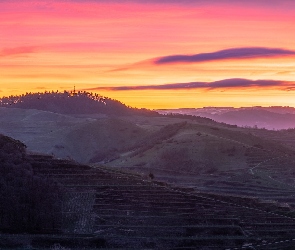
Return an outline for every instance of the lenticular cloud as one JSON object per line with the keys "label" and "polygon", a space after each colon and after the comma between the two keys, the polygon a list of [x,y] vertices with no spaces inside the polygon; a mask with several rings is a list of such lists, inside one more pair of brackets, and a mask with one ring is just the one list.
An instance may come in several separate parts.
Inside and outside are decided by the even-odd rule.
{"label": "lenticular cloud", "polygon": [[262,58],[271,57],[284,56],[295,55],[295,51],[283,49],[275,48],[253,47],[245,47],[243,48],[233,48],[207,53],[202,53],[191,55],[171,55],[158,58],[154,60],[154,64],[159,64],[182,63],[194,63],[201,62],[214,61],[232,59]]}

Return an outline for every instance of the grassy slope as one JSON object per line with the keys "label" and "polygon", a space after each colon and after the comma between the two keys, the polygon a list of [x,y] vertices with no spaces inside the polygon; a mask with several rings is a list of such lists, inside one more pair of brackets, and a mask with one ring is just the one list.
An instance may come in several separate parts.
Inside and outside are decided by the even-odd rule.
{"label": "grassy slope", "polygon": [[64,141],[71,155],[74,155],[79,158],[84,162],[92,161],[92,162],[105,160],[116,157],[121,152],[126,151],[134,145],[136,141],[141,139],[146,134],[145,130],[130,122],[124,121],[117,119],[102,119],[89,123],[80,125],[66,135]]}
{"label": "grassy slope", "polygon": [[111,118],[100,118],[98,119],[90,117],[86,118],[76,118],[71,116],[53,113],[39,110],[6,108],[0,108],[0,132],[22,141],[27,145],[29,151],[51,154],[61,158],[70,158],[82,162],[87,162],[95,156],[99,162],[101,159],[98,154],[111,157],[121,151],[125,150],[133,145],[135,141],[141,139],[145,134],[145,129],[141,128],[130,122]]}
{"label": "grassy slope", "polygon": [[[290,176],[295,176],[295,171],[293,167],[295,163],[294,150],[278,143],[253,135],[248,129],[234,128],[230,128],[221,124],[216,124],[216,126],[195,123],[194,121],[189,121],[186,125],[182,127],[170,137],[162,140],[154,140],[154,145],[136,155],[134,152],[122,154],[120,158],[108,163],[108,166],[119,167],[147,175],[151,172],[155,175],[156,179],[168,181],[212,192],[237,194],[236,195],[256,196],[263,199],[279,200],[281,202],[289,202],[295,205],[295,200],[290,197],[290,192],[294,192],[294,188],[291,184]],[[157,131],[163,130],[164,122],[162,125]],[[155,127],[151,125],[150,130],[152,131]],[[166,124],[170,124],[167,119]]]}
{"label": "grassy slope", "polygon": [[[156,132],[152,135],[158,134],[159,140],[154,140],[154,146],[145,149],[147,150],[136,155],[132,154],[123,155],[123,157],[111,163],[118,166],[149,166],[153,168],[157,166],[163,168],[177,170],[183,169],[183,171],[195,171],[199,172],[203,168],[206,172],[210,167],[221,171],[235,169],[242,169],[247,167],[245,154],[247,149],[253,147],[258,151],[268,151],[272,155],[274,150],[276,154],[293,153],[293,151],[287,148],[251,134],[246,130],[237,129],[231,128],[231,129],[220,126],[211,126],[188,122],[185,126],[181,127],[178,131],[168,138],[161,139],[162,133]],[[164,131],[170,126],[167,126],[161,129]],[[153,136],[149,135],[149,139]],[[148,142],[144,141],[143,144]]]}

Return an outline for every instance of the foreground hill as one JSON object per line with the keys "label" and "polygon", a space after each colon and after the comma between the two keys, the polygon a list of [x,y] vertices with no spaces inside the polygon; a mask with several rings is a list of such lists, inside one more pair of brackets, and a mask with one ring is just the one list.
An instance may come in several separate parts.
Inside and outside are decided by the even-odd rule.
{"label": "foreground hill", "polygon": [[[0,233],[0,248],[27,249],[122,249],[233,249],[237,248],[248,249],[291,249],[295,237],[293,211],[289,209],[283,209],[275,204],[269,205],[262,204],[256,199],[221,195],[197,191],[193,189],[183,188],[169,185],[163,182],[153,181],[137,175],[100,166],[91,167],[66,160],[59,160],[47,155],[26,155],[26,160],[30,164],[35,175],[45,176],[58,182],[62,187],[62,219],[58,225],[58,232],[35,234],[16,234]],[[24,145],[7,137],[2,137],[17,145]],[[48,225],[52,224],[52,218],[47,218]],[[185,124],[175,126],[180,130]],[[30,193],[27,197],[31,197],[34,193]],[[43,213],[48,208],[43,207]],[[35,206],[43,203],[39,201]],[[24,216],[21,212],[18,216]],[[4,200],[0,200],[1,205]]]}
{"label": "foreground hill", "polygon": [[[25,145],[21,142],[0,134],[0,232],[23,233],[33,233],[37,232],[42,233],[50,231],[58,231],[61,219],[61,205],[60,201],[62,189],[59,185],[47,176],[37,173],[33,170],[31,162],[27,157]],[[0,240],[0,249],[1,247],[1,238]]]}
{"label": "foreground hill", "polygon": [[48,111],[61,114],[97,114],[114,115],[118,116],[123,115],[155,115],[158,113],[144,109],[137,109],[129,107],[118,101],[105,97],[87,92],[68,92],[66,91],[62,93],[58,92],[32,93],[28,93],[24,95],[16,96],[2,97],[0,100],[0,107],[12,108],[33,109]]}

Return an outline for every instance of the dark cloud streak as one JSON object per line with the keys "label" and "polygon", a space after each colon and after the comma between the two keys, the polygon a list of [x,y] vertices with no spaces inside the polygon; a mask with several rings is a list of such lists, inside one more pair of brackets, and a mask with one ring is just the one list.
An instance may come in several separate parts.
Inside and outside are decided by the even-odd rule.
{"label": "dark cloud streak", "polygon": [[237,78],[233,78],[231,79],[227,79],[213,82],[209,83],[205,82],[198,82],[178,83],[158,85],[149,85],[129,86],[107,87],[100,87],[88,89],[86,90],[106,90],[119,91],[142,90],[169,90],[192,89],[204,89],[208,90],[221,89],[227,89],[250,88],[261,88],[276,87],[285,90],[290,90],[295,88],[295,82],[291,82],[274,80],[252,80]]}
{"label": "dark cloud streak", "polygon": [[232,48],[218,51],[209,53],[202,53],[191,55],[173,55],[161,57],[154,60],[154,64],[161,65],[161,64],[180,63],[194,63],[201,62],[214,61],[232,59],[239,59],[260,58],[273,57],[282,56],[295,55],[295,51],[283,49],[274,48],[254,47],[246,47],[242,48]]}

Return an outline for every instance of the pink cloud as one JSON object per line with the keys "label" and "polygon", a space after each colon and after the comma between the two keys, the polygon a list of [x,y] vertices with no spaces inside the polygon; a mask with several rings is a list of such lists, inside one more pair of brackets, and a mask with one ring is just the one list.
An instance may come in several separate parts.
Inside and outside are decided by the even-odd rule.
{"label": "pink cloud", "polygon": [[0,51],[0,57],[12,56],[16,55],[25,54],[35,53],[37,51],[38,47],[36,46],[20,46],[22,47],[5,48]]}

